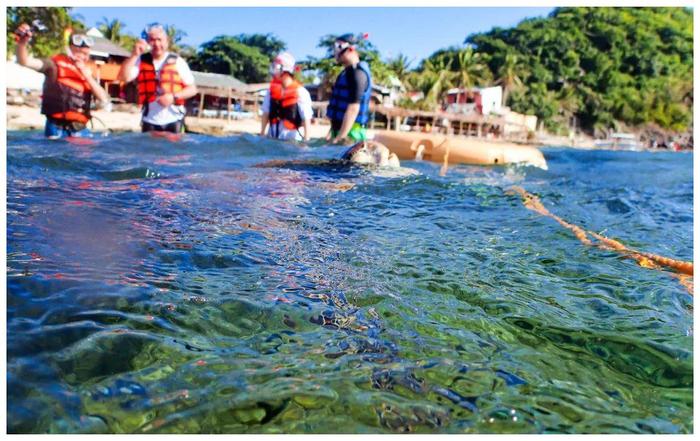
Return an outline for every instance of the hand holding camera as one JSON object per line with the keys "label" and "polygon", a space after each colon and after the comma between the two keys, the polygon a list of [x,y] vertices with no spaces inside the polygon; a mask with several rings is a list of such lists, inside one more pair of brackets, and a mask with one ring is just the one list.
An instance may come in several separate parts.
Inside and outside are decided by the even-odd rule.
{"label": "hand holding camera", "polygon": [[20,44],[27,44],[31,39],[35,33],[45,32],[48,28],[39,20],[37,19],[32,21],[31,25],[24,23],[21,24],[15,32],[15,41]]}

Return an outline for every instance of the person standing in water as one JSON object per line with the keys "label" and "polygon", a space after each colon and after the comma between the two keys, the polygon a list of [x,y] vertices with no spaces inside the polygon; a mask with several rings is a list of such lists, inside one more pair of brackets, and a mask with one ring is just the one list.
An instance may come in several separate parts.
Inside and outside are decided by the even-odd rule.
{"label": "person standing in water", "polygon": [[31,26],[23,22],[15,32],[17,43],[16,54],[18,63],[45,75],[42,97],[41,112],[46,116],[45,137],[52,139],[71,137],[88,137],[92,135],[86,124],[90,121],[92,98],[96,96],[98,108],[109,105],[110,97],[95,78],[87,64],[90,58],[90,48],[95,43],[92,38],[84,34],[74,33],[70,35],[66,53],[58,54],[46,59],[36,59],[29,54],[28,45],[33,35]]}
{"label": "person standing in water", "polygon": [[135,43],[131,56],[123,62],[119,74],[119,80],[126,82],[137,80],[138,90],[138,103],[143,106],[142,127],[143,132],[161,132],[180,133],[184,132],[185,101],[197,94],[194,77],[186,61],[178,55],[168,51],[169,43],[167,34],[163,26],[157,23],[148,26],[144,31],[141,39]]}
{"label": "person standing in water", "polygon": [[[273,138],[285,140],[309,141],[309,124],[313,113],[310,94],[294,77],[295,65],[295,58],[287,52],[281,52],[273,61],[270,68],[272,79],[268,93],[265,97],[262,106],[263,111],[260,135],[264,136],[269,123],[269,130],[268,135]],[[303,134],[299,131],[303,125]]]}
{"label": "person standing in water", "polygon": [[369,118],[369,105],[371,93],[371,76],[369,64],[360,60],[356,47],[357,39],[351,34],[344,34],[335,40],[333,50],[335,60],[346,68],[339,75],[334,84],[326,115],[331,120],[331,130],[327,138],[333,143],[348,143],[348,141],[356,142],[366,139],[366,124]]}

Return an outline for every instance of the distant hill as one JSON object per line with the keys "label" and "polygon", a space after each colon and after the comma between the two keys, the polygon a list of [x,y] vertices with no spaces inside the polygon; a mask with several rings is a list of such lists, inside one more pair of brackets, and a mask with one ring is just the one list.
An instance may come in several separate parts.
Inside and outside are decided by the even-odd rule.
{"label": "distant hill", "polygon": [[660,129],[678,132],[687,131],[692,125],[693,87],[693,17],[690,8],[556,8],[549,17],[525,20],[512,29],[495,28],[488,32],[470,35],[466,40],[478,52],[484,54],[494,78],[517,77],[521,85],[513,86],[507,103],[514,111],[536,114],[550,131],[563,131],[573,123],[585,131],[603,133],[609,128]]}

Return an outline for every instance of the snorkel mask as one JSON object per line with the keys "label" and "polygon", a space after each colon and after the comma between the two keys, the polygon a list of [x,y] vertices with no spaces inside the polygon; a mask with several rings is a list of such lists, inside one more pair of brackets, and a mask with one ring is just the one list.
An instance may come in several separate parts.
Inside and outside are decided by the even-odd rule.
{"label": "snorkel mask", "polygon": [[72,34],[70,37],[70,44],[79,47],[92,47],[95,43],[93,38],[87,35],[81,34]]}
{"label": "snorkel mask", "polygon": [[358,37],[350,33],[346,33],[336,38],[333,47],[333,56],[337,62],[339,61],[339,57],[347,51],[351,49],[354,49],[359,41],[368,39],[369,35],[368,33],[359,34]]}

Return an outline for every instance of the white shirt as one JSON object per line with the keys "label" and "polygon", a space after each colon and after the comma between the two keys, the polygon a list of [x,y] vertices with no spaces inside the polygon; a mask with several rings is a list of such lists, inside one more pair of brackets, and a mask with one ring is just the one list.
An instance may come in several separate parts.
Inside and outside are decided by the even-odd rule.
{"label": "white shirt", "polygon": [[[302,121],[307,121],[311,119],[313,115],[312,102],[309,92],[302,86],[297,87],[297,103],[300,116]],[[298,130],[288,130],[280,120],[273,129],[271,122],[268,133],[271,137],[274,133],[279,133],[279,139],[288,140],[295,140],[300,141],[303,139]],[[269,90],[264,99],[262,106],[262,112],[265,114],[269,114],[270,110],[270,95]]]}
{"label": "white shirt", "polygon": [[[185,106],[172,104],[166,108],[162,106],[156,101],[148,103],[148,114],[143,117],[143,121],[151,124],[160,125],[166,125],[178,121],[183,118],[185,114]],[[179,75],[185,85],[190,85],[194,84],[194,77],[188,65],[183,58],[178,56],[175,64]],[[165,61],[171,53],[166,53],[164,57],[158,61],[154,60],[154,67],[156,71],[156,77],[158,77]],[[129,72],[129,81],[133,80],[138,76],[140,64],[140,57]]]}

